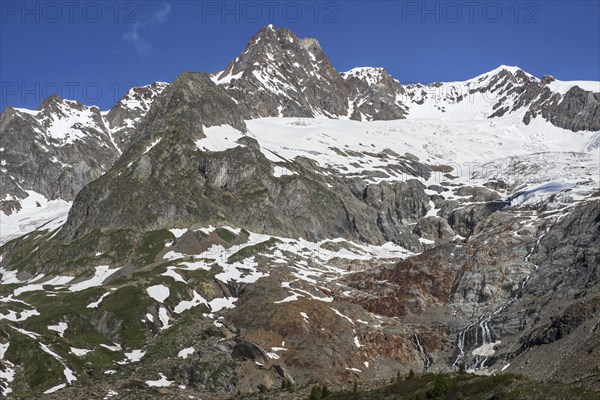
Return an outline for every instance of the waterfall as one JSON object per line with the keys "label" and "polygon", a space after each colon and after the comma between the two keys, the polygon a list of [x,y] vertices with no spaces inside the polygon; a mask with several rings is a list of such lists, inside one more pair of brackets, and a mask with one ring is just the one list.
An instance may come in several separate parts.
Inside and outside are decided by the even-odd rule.
{"label": "waterfall", "polygon": [[[475,359],[471,365],[467,365],[468,357],[466,351],[495,343],[494,340],[498,338],[490,328],[491,319],[519,297],[517,293],[513,297],[490,313],[481,315],[477,321],[469,325],[459,332],[457,339],[457,346],[459,350],[459,354],[451,367],[458,369],[462,362],[466,369],[474,370],[485,368],[485,364],[489,357],[484,355],[475,355]],[[547,228],[545,232],[538,238],[524,259],[525,262],[529,262],[529,259],[533,254],[538,245],[550,228]],[[530,273],[520,284],[521,289],[526,285],[531,275]],[[479,340],[479,332],[481,332],[481,344]],[[536,271],[539,267],[534,264]],[[470,341],[471,337],[474,340]]]}
{"label": "waterfall", "polygon": [[418,337],[417,333],[413,329],[413,341],[415,345],[415,346],[421,355],[423,359],[424,365],[423,372],[427,372],[431,365],[433,361],[429,355],[427,354]]}

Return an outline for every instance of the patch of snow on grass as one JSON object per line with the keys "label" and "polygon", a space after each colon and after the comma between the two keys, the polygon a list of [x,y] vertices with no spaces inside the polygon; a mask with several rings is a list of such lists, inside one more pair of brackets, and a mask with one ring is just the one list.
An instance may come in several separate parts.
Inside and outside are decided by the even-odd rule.
{"label": "patch of snow on grass", "polygon": [[103,294],[98,300],[87,305],[86,308],[91,308],[89,309],[97,308],[104,299],[105,298],[111,293],[109,292],[107,292]]}
{"label": "patch of snow on grass", "polygon": [[164,374],[163,373],[159,373],[160,379],[158,380],[148,380],[144,382],[150,387],[169,387],[173,382],[168,380]]}
{"label": "patch of snow on grass", "polygon": [[221,298],[216,298],[212,300],[208,303],[211,309],[211,312],[217,312],[223,309],[228,308],[234,308],[236,304],[233,304],[237,301],[237,297],[223,297]]}
{"label": "patch of snow on grass", "polygon": [[70,352],[75,355],[80,357],[84,356],[89,353],[93,351],[94,350],[76,348],[74,347],[70,347]]}
{"label": "patch of snow on grass", "polygon": [[178,229],[174,228],[168,230],[178,239],[184,235],[188,230],[189,229]]}
{"label": "patch of snow on grass", "polygon": [[167,329],[170,327],[169,322],[169,317],[167,309],[164,307],[160,307],[159,312],[159,318],[162,324],[161,328],[159,329],[163,330]]}
{"label": "patch of snow on grass", "polygon": [[115,352],[120,351],[122,351],[122,346],[119,344],[113,342],[113,345],[111,345],[101,344],[99,345],[107,349]]}
{"label": "patch of snow on grass", "polygon": [[178,357],[185,359],[190,355],[192,355],[195,351],[194,347],[190,347],[182,349],[178,353]]}
{"label": "patch of snow on grass", "polygon": [[167,276],[172,278],[176,281],[178,281],[183,283],[187,283],[183,277],[178,273],[175,271],[176,267],[168,267],[166,272],[165,272],[160,275],[165,276]]}
{"label": "patch of snow on grass", "polygon": [[51,331],[57,332],[61,338],[64,338],[64,334],[65,332],[68,328],[68,324],[64,322],[60,322],[56,325],[51,325],[47,326],[47,329]]}
{"label": "patch of snow on grass", "polygon": [[94,277],[88,280],[77,283],[70,286],[69,290],[73,292],[77,292],[93,287],[101,286],[105,280],[121,268],[116,268],[110,269],[109,266],[96,266],[95,269],[95,273]]}
{"label": "patch of snow on grass", "polygon": [[163,259],[172,260],[182,258],[183,258],[186,256],[181,253],[173,251],[168,251],[163,257]]}
{"label": "patch of snow on grass", "polygon": [[207,301],[199,294],[194,290],[194,295],[192,299],[188,301],[189,300],[182,300],[176,307],[175,305],[174,311],[175,313],[180,314],[187,310],[202,304],[208,305]]}
{"label": "patch of snow on grass", "polygon": [[64,383],[57,385],[43,392],[43,394],[50,394],[62,389],[66,387],[67,385]]}
{"label": "patch of snow on grass", "polygon": [[155,300],[161,303],[169,297],[170,293],[169,288],[163,285],[156,285],[149,287],[146,289],[150,297],[151,297]]}
{"label": "patch of snow on grass", "polygon": [[126,358],[126,360],[119,361],[118,364],[123,365],[131,363],[139,362],[143,357],[146,353],[146,352],[140,349],[136,350],[132,350],[131,352],[125,353],[124,354]]}

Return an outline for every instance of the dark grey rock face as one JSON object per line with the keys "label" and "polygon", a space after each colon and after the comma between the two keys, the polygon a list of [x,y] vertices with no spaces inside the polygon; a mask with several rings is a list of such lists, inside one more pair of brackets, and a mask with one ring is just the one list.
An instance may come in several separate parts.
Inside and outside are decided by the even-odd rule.
{"label": "dark grey rock face", "polygon": [[[94,224],[100,224],[108,228],[119,228],[129,226],[150,228],[175,223],[190,213],[190,202],[199,202],[198,186],[193,183],[195,179],[204,180],[199,172],[199,160],[195,157],[196,149],[195,141],[204,137],[203,126],[228,124],[242,131],[246,129],[244,122],[235,111],[235,102],[214,85],[206,74],[183,73],[158,98],[139,127],[139,134],[106,175],[91,183],[79,195],[74,204],[65,230],[66,234],[76,236],[90,230]],[[90,213],[97,214],[97,220],[89,219]],[[202,206],[206,211],[210,212],[210,206]]]}
{"label": "dark grey rock face", "polygon": [[457,233],[465,237],[469,237],[474,231],[477,225],[494,212],[503,208],[504,204],[501,202],[489,202],[491,203],[479,204],[458,208],[451,212],[448,218],[448,222],[451,228]]}
{"label": "dark grey rock face", "polygon": [[600,200],[591,200],[576,207],[547,231],[541,238],[528,259],[535,267],[516,299],[493,318],[492,323],[501,338],[508,343],[500,349],[494,360],[514,360],[514,370],[519,371],[525,368],[529,375],[544,379],[548,378],[566,380],[579,379],[593,385],[590,374],[597,365],[597,355],[594,350],[599,343],[597,332],[600,313],[600,293],[598,289],[600,282]]}
{"label": "dark grey rock face", "polygon": [[583,130],[592,131],[596,131],[600,130],[600,93],[596,93],[584,90],[578,87],[573,87],[563,96],[561,101],[553,108],[542,108],[542,115],[556,126],[577,132]]}
{"label": "dark grey rock face", "polygon": [[[520,70],[514,74],[504,71],[494,78],[488,87],[478,89],[481,93],[494,92],[494,88],[504,88],[497,92],[501,98],[494,106],[495,112],[489,117],[499,117],[508,112],[512,112],[523,108],[527,109],[523,122],[528,125],[533,117],[534,119],[538,114],[555,126],[576,132],[581,130],[594,131],[600,130],[600,93],[587,91],[575,86],[568,90],[564,95],[553,91],[547,86],[555,78],[544,77],[539,81],[531,79]],[[505,104],[507,99],[513,97],[513,105]]]}
{"label": "dark grey rock face", "polygon": [[448,240],[453,238],[455,234],[451,227],[445,219],[438,217],[432,216],[421,219],[416,225],[414,229],[414,232],[419,235],[419,236],[429,240],[434,240],[444,239]]}
{"label": "dark grey rock face", "polygon": [[360,120],[389,120],[405,118],[408,112],[408,108],[402,103],[405,92],[400,82],[392,78],[386,70],[382,68],[357,68],[342,74],[350,91],[349,101],[351,105],[349,110],[351,119]]}
{"label": "dark grey rock face", "polygon": [[[600,201],[592,199],[572,208],[564,217],[553,220],[540,220],[528,225],[529,217],[507,210],[499,210],[477,223],[460,256],[459,249],[451,250],[452,265],[459,265],[450,296],[451,302],[460,315],[472,315],[457,333],[460,351],[453,354],[453,359],[461,360],[469,367],[486,367],[498,370],[510,363],[510,370],[543,379],[551,378],[568,381],[578,379],[588,385],[595,385],[590,374],[594,367],[594,348],[599,344],[596,334],[600,300],[598,267],[600,263]],[[449,254],[439,254],[440,245],[425,254],[445,260]],[[485,344],[489,346],[486,354],[472,352]]]}

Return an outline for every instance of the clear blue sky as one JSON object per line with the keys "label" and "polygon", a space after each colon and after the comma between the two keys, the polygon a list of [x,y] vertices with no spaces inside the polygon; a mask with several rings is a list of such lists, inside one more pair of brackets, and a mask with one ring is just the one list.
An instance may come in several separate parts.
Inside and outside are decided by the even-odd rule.
{"label": "clear blue sky", "polygon": [[549,74],[563,80],[600,80],[600,1],[475,1],[471,7],[463,1],[451,2],[395,1],[300,1],[296,2],[276,1],[235,2],[209,1],[88,2],[84,1],[28,2],[1,0],[0,77],[2,84],[1,110],[8,106],[36,108],[45,96],[54,92],[106,109],[110,108],[129,86],[146,84],[155,81],[171,81],[183,70],[213,72],[221,69],[244,48],[250,37],[263,26],[269,23],[294,30],[300,37],[316,37],[336,68],[341,71],[357,66],[382,66],[402,82],[429,82],[467,79],[503,64],[516,65],[537,76]]}

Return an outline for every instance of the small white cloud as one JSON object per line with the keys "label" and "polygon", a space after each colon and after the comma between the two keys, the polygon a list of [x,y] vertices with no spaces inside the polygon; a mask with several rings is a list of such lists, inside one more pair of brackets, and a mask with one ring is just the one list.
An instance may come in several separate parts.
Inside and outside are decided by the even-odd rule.
{"label": "small white cloud", "polygon": [[167,3],[163,4],[163,8],[158,10],[154,13],[154,19],[158,25],[164,23],[171,10],[171,5]]}
{"label": "small white cloud", "polygon": [[171,11],[171,4],[165,3],[161,8],[155,11],[151,17],[132,25],[130,30],[123,35],[125,41],[132,43],[137,53],[142,56],[146,56],[152,52],[152,45],[141,36],[141,31],[149,27],[162,25],[166,20]]}

